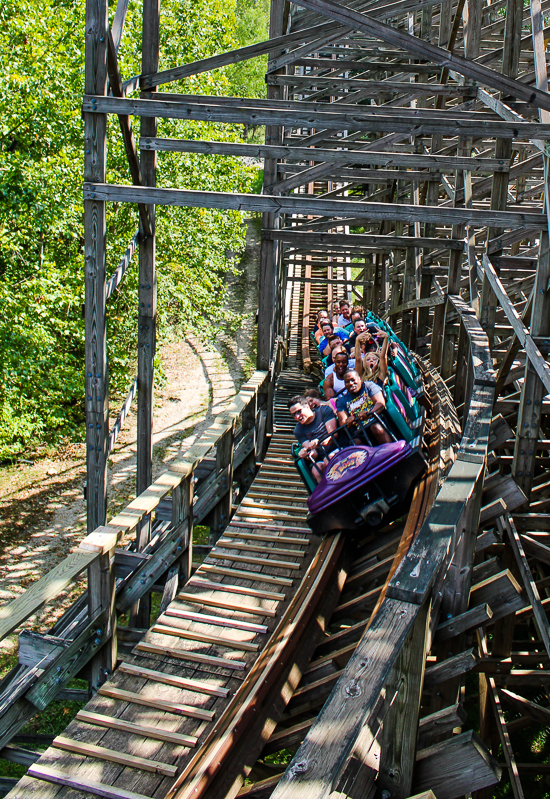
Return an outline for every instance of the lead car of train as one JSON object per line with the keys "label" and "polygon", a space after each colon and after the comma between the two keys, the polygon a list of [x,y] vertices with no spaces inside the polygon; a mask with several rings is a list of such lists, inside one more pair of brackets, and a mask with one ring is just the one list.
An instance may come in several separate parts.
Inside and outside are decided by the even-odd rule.
{"label": "lead car of train", "polygon": [[[392,357],[388,357],[388,377],[384,390],[386,407],[376,419],[385,427],[392,439],[391,443],[377,445],[369,431],[369,423],[375,420],[372,416],[368,422],[359,422],[351,435],[346,426],[339,427],[334,435],[337,449],[332,455],[320,482],[316,480],[312,470],[316,468],[314,464],[298,457],[299,445],[293,448],[294,460],[301,477],[310,494],[307,502],[309,510],[308,523],[314,533],[321,534],[337,530],[375,530],[402,515],[410,503],[415,482],[425,469],[422,434],[424,411],[420,401],[423,391],[422,378],[411,354],[386,323],[370,312],[366,319],[389,333],[390,341],[397,344],[398,350]],[[356,444],[358,439],[365,443]]]}

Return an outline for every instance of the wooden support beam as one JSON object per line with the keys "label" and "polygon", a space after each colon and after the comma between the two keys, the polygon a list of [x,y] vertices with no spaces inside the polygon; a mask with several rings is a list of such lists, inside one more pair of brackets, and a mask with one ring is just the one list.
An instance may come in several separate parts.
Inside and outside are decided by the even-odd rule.
{"label": "wooden support beam", "polygon": [[[139,247],[138,374],[136,495],[142,494],[152,482],[154,383],[154,360],[156,352],[157,296],[155,219],[155,205],[144,199],[143,205],[147,207],[150,231],[148,236],[141,220],[140,229],[142,236]],[[142,73],[157,72],[159,60],[159,28],[160,0],[144,0],[143,7],[142,34]],[[130,626],[149,628],[150,618],[150,597],[146,593],[130,613]],[[152,188],[156,185],[156,152],[142,152],[141,157],[141,176],[143,185]],[[150,540],[151,528],[150,515],[140,521],[136,531],[136,550],[141,551]],[[157,121],[153,116],[141,121],[141,133],[146,136],[156,136]]]}
{"label": "wooden support beam", "polygon": [[[87,531],[91,532],[106,522],[106,481],[109,425],[108,382],[105,311],[106,247],[106,226],[105,203],[97,198],[84,201],[84,219],[85,241],[84,249],[85,307],[85,367],[87,478]],[[104,96],[107,90],[107,42],[108,28],[106,0],[86,0],[86,24],[85,91]],[[91,182],[104,182],[106,178],[106,115],[84,113],[85,158],[84,163],[84,179]]]}
{"label": "wooden support beam", "polygon": [[[530,358],[526,365],[520,408],[518,418],[517,433],[512,471],[528,498],[531,492],[535,468],[535,459],[533,442],[538,439],[542,418],[541,412],[543,396],[548,390],[533,362]],[[550,256],[548,234],[542,233],[540,241],[540,248],[533,295],[533,305],[531,315],[531,335],[535,340],[539,337],[548,337],[550,333],[550,293],[548,289],[550,278]],[[540,0],[534,0],[530,5],[532,35],[536,84],[539,89],[548,92],[548,83],[543,20]],[[548,156],[544,154],[544,205],[546,216],[550,216],[550,177]],[[550,121],[550,115],[547,110],[539,110],[539,117],[542,122]]]}
{"label": "wooden support beam", "polygon": [[510,544],[530,603],[532,607],[536,625],[545,648],[550,658],[550,631],[547,617],[542,605],[540,595],[523,550],[522,540],[510,515],[506,514],[497,521],[497,526],[501,534],[505,535]]}
{"label": "wooden support beam", "polygon": [[129,411],[132,403],[135,398],[137,391],[137,377],[135,377],[129,390],[115,422],[110,432],[108,450],[111,453]]}
{"label": "wooden support beam", "polygon": [[[142,185],[140,164],[129,115],[119,115],[119,122],[131,176],[135,185]],[[108,36],[108,70],[111,92],[114,97],[123,97],[123,87],[118,64],[116,47],[110,30]],[[138,204],[142,230],[144,236],[151,236],[151,227],[148,210],[145,204]]]}
{"label": "wooden support beam", "polygon": [[276,51],[283,51],[288,45],[317,39],[328,31],[334,31],[334,25],[330,23],[323,23],[307,29],[300,30],[289,34],[273,36],[268,40],[251,45],[177,67],[158,73],[145,74],[135,79],[131,79],[128,83],[139,80],[139,84],[142,89],[148,89],[228,65],[241,62],[261,55],[272,54]]}
{"label": "wooden support beam", "polygon": [[451,172],[457,169],[468,169],[475,174],[490,174],[494,172],[506,171],[508,165],[501,159],[488,158],[474,156],[463,158],[447,155],[387,152],[370,149],[329,149],[267,144],[263,145],[244,143],[173,139],[151,137],[141,137],[139,143],[140,149],[173,152],[184,152],[265,158],[284,159],[286,163],[305,161],[320,162],[329,161],[331,164],[377,166],[388,168],[431,168],[438,170]]}
{"label": "wooden support beam", "polygon": [[418,744],[421,749],[427,745],[431,738],[441,736],[441,734],[450,732],[457,727],[462,727],[468,716],[460,703],[449,707],[444,708],[421,719],[418,728]]}
{"label": "wooden support beam", "polygon": [[139,229],[134,235],[131,240],[124,255],[119,263],[117,268],[111,277],[107,282],[106,287],[106,299],[107,301],[120,284],[126,273],[136,249],[138,245],[139,233]]}
{"label": "wooden support beam", "polygon": [[420,751],[417,757],[413,790],[418,791],[432,789],[437,799],[454,799],[467,793],[498,783],[503,771],[475,732],[468,731]]}
{"label": "wooden support beam", "polygon": [[117,54],[120,45],[128,8],[129,0],[118,0],[111,30],[115,51]]}
{"label": "wooden support beam", "polygon": [[493,211],[489,209],[477,209],[423,206],[342,200],[319,199],[305,195],[276,196],[215,192],[205,192],[180,189],[171,189],[94,183],[84,185],[84,198],[116,202],[136,202],[145,201],[157,204],[190,207],[203,207],[289,214],[347,217],[352,215],[359,220],[400,220],[404,222],[433,221],[444,225],[463,224],[479,227],[494,225],[509,228],[525,225],[537,226],[539,230],[546,229],[547,223],[545,215],[526,211]]}
{"label": "wooden support beam", "polygon": [[[550,366],[543,356],[513,305],[488,256],[483,254],[483,269],[488,281],[502,308],[507,319],[511,324],[518,340],[525,350],[528,359],[547,392],[550,392]],[[547,334],[550,343],[550,328]]]}
{"label": "wooden support beam", "polygon": [[278,230],[265,230],[261,232],[263,236],[312,250],[322,245],[327,248],[346,247],[360,251],[362,247],[389,252],[397,248],[408,246],[431,248],[439,247],[443,250],[452,249],[463,249],[464,243],[459,240],[450,238],[422,237],[412,237],[388,235],[381,235],[338,233],[329,233],[321,231],[313,231],[309,232],[297,231],[287,228],[282,228]]}
{"label": "wooden support beam", "polygon": [[125,613],[154,585],[159,577],[170,568],[173,562],[181,557],[188,545],[189,526],[186,519],[182,524],[167,536],[161,545],[154,553],[147,562],[147,569],[145,579],[140,572],[136,572],[124,586],[117,596],[117,608],[120,613]]}
{"label": "wooden support beam", "polygon": [[[312,75],[286,75],[279,76],[267,74],[266,79],[267,85],[282,85],[306,89],[313,85],[317,88],[326,88],[334,90],[335,95],[339,90],[360,89],[367,89],[370,96],[385,95],[393,93],[404,93],[408,94],[412,92],[430,96],[442,95],[448,97],[476,97],[476,89],[472,87],[467,87],[437,83],[417,83],[412,86],[410,82],[375,80],[363,78],[346,78]],[[342,90],[339,94],[345,94]]]}
{"label": "wooden support beam", "polygon": [[365,724],[365,720],[369,719],[370,738],[374,739],[377,731],[369,717],[379,707],[384,686],[392,666],[420,611],[420,607],[387,598],[381,606],[368,632],[349,661],[346,671],[346,678],[339,681],[274,792],[273,799],[282,799],[287,796],[296,796],[298,791],[306,791],[308,785],[315,785],[316,796],[321,799],[330,795],[335,779],[342,771]]}
{"label": "wooden support beam", "polygon": [[[260,253],[259,296],[257,348],[256,362],[259,369],[269,369],[275,336],[279,331],[275,326],[279,323],[276,319],[277,301],[276,287],[279,281],[280,260],[281,256],[280,247],[274,241],[262,238]],[[270,39],[278,39],[283,33],[284,3],[280,0],[272,0],[270,12]],[[267,124],[265,132],[265,144],[277,146],[282,145],[283,129],[275,124]],[[263,191],[267,184],[277,180],[277,164],[275,158],[264,158]],[[262,228],[277,229],[282,223],[275,209],[263,209]],[[281,88],[270,86],[267,90],[268,100],[277,100],[282,97]],[[280,48],[271,50],[268,65],[272,64],[274,59],[283,52]]]}
{"label": "wooden support beam", "polygon": [[116,666],[117,658],[117,618],[115,606],[115,550],[118,539],[117,529],[107,528],[100,533],[95,532],[86,538],[87,548],[97,547],[99,556],[88,568],[88,613],[90,621],[102,613],[106,614],[102,629],[96,629],[97,642],[104,641],[104,645],[97,650],[91,661],[89,681],[90,689],[97,690],[108,678]]}
{"label": "wooden support beam", "polygon": [[426,603],[419,616],[408,640],[403,647],[394,667],[394,671],[387,687],[388,692],[394,690],[397,695],[385,717],[380,739],[379,770],[377,780],[377,786],[380,791],[387,790],[392,797],[405,797],[411,792],[416,753],[418,729],[418,719],[421,700],[423,679],[426,660],[429,626],[429,603]]}
{"label": "wooden support beam", "polygon": [[[248,100],[249,105],[245,105],[237,97],[232,105],[217,98],[181,95],[169,95],[167,99],[133,99],[86,94],[83,101],[84,112],[103,114],[113,113],[122,116],[132,115],[147,118],[187,119],[235,124],[250,124],[295,127],[315,126],[328,130],[346,130],[376,132],[431,134],[435,132],[440,135],[489,136],[504,138],[550,139],[550,125],[536,122],[514,122],[456,115],[431,116],[416,109],[396,109],[402,113],[394,114],[387,107],[365,106],[340,106],[338,111],[326,112],[322,105],[294,102],[289,108],[277,106],[274,101],[269,107],[260,100]],[[302,186],[314,177],[306,169]],[[144,133],[144,138],[154,137],[156,133]],[[283,183],[286,188],[291,186],[291,178]]]}

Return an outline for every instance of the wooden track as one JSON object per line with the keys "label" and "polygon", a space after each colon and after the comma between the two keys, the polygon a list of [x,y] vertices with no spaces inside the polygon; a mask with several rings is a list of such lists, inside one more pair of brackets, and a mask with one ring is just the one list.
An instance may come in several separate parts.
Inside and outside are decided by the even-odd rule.
{"label": "wooden track", "polygon": [[[288,365],[278,380],[274,400],[274,431],[261,467],[225,532],[182,590],[114,674],[10,794],[10,798],[63,796],[69,788],[79,796],[102,796],[167,797],[225,796],[237,791],[275,729],[279,717],[284,728],[298,715],[316,710],[335,680],[321,681],[312,698],[308,684],[314,674],[316,684],[336,646],[340,668],[346,663],[380,595],[380,585],[394,560],[402,557],[424,518],[439,484],[441,464],[447,469],[453,448],[443,452],[436,422],[430,445],[430,473],[418,488],[409,522],[402,537],[402,525],[392,524],[380,540],[371,538],[359,545],[351,571],[348,554],[343,560],[343,538],[337,534],[321,540],[312,535],[305,520],[307,493],[298,478],[290,456],[293,423],[288,414],[287,400],[308,384],[297,363],[300,333],[302,354],[309,346],[309,330],[305,339],[298,321],[326,305],[327,297],[318,288],[313,297],[296,285],[292,295]],[[439,418],[440,404],[437,376],[426,371],[426,387],[433,422]],[[330,618],[332,636],[323,641],[320,657],[314,653]],[[277,685],[285,685],[284,701],[276,702]],[[345,622],[352,617],[352,634]]]}
{"label": "wooden track", "polygon": [[[281,427],[273,436],[266,457],[248,494],[225,533],[185,587],[113,676],[66,730],[62,738],[29,771],[35,778],[69,785],[61,775],[78,773],[82,795],[104,795],[110,785],[113,797],[121,787],[141,796],[165,795],[193,751],[202,745],[256,665],[259,656],[285,613],[314,560],[320,543],[306,525],[305,489],[298,483],[290,455],[290,437],[285,400],[297,390],[300,374],[289,372],[279,383],[275,416]],[[60,791],[30,778],[25,778],[11,796],[52,795]]]}

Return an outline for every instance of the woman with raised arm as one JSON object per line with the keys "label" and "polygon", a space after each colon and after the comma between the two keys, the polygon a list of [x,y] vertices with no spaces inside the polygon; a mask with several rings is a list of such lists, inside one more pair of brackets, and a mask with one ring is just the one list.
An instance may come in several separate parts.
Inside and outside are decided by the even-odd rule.
{"label": "woman with raised arm", "polygon": [[372,340],[372,335],[367,331],[358,335],[355,344],[355,369],[363,380],[373,382],[382,387],[384,386],[387,377],[388,367],[388,359],[389,337],[385,331],[378,331],[377,338],[382,341],[378,351],[367,351],[367,346]]}

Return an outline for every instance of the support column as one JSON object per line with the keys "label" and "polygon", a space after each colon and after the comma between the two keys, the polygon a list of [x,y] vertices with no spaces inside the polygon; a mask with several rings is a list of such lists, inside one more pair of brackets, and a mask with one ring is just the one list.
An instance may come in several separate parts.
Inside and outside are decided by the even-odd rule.
{"label": "support column", "polygon": [[[155,205],[149,205],[148,210],[151,227],[151,235],[144,237],[142,229],[139,251],[139,304],[138,327],[138,398],[136,495],[141,493],[152,483],[152,476],[154,380],[154,361],[156,345],[156,318],[157,284],[155,261]],[[160,0],[143,0],[142,73],[148,74],[158,72]],[[156,151],[141,151],[141,171],[143,186],[156,186]],[[149,627],[150,596],[146,595],[140,600],[139,609],[135,608],[131,615],[131,624],[140,627]],[[142,550],[150,539],[151,525],[150,517],[146,517],[137,529],[137,551]],[[141,135],[155,137],[157,128],[156,118],[141,117]]]}
{"label": "support column", "polygon": [[[506,17],[503,52],[502,73],[515,79],[518,73],[521,48],[521,36],[523,5],[522,0],[508,0],[506,8]],[[492,350],[494,338],[494,327],[496,319],[496,297],[485,277],[482,286],[479,313],[480,321],[486,332]],[[491,197],[491,209],[496,210],[506,209],[508,196],[509,171],[494,173],[493,178]],[[512,150],[512,141],[508,139],[497,139],[495,146],[495,158],[509,162]],[[488,228],[487,242],[499,236],[502,231],[497,228]],[[492,257],[500,255],[502,251],[492,252]],[[503,97],[504,103],[507,98]]]}
{"label": "support column", "polygon": [[[540,432],[542,412],[542,399],[546,392],[540,379],[527,358],[524,382],[519,411],[517,433],[512,471],[515,478],[526,495],[530,497],[535,469],[536,445]],[[550,335],[550,293],[549,289],[550,271],[549,237],[547,232],[543,232],[541,236],[538,262],[534,289],[530,332],[536,343],[538,338]],[[542,13],[540,0],[531,0],[531,15],[534,59],[537,88],[548,91],[547,68]],[[550,219],[550,171],[548,155],[543,155],[545,190],[545,211],[547,219]],[[548,124],[550,120],[550,112],[539,110],[539,121]]]}
{"label": "support column", "polygon": [[[257,369],[268,370],[273,344],[276,300],[277,268],[280,248],[278,242],[262,238],[260,257],[257,351]],[[271,0],[270,38],[274,38],[283,34],[284,20],[284,0]],[[273,184],[277,179],[277,159],[264,159],[264,187]],[[279,126],[266,126],[266,144],[273,145],[282,144],[283,128]],[[275,213],[264,213],[262,219],[262,229],[272,229],[279,226],[279,220]],[[267,99],[282,99],[282,87],[269,85],[267,89]],[[279,55],[279,50],[270,54],[273,59]]]}
{"label": "support column", "polygon": [[80,548],[99,552],[98,557],[88,568],[88,609],[90,621],[94,619],[102,611],[107,611],[105,621],[105,631],[99,627],[96,631],[98,639],[106,636],[107,640],[90,662],[90,686],[94,692],[106,681],[116,666],[117,658],[117,617],[115,605],[115,551],[119,531],[115,528],[105,527],[86,538]]}
{"label": "support column", "polygon": [[[104,524],[106,517],[106,489],[109,415],[108,398],[108,373],[106,351],[106,289],[106,220],[105,203],[92,199],[84,201],[85,247],[85,387],[87,466],[87,528],[89,532]],[[85,92],[89,95],[105,95],[107,88],[107,0],[87,0],[86,8]],[[87,183],[104,183],[106,179],[106,115],[85,113],[85,141],[84,178]]]}

